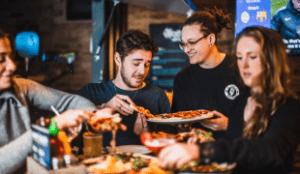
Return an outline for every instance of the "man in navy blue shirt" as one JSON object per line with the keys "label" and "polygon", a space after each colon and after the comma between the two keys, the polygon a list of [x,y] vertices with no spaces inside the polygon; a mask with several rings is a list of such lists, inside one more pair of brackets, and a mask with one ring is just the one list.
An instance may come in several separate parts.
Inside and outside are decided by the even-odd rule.
{"label": "man in navy blue shirt", "polygon": [[[149,36],[138,30],[130,30],[119,39],[116,46],[116,51],[114,55],[114,61],[118,67],[118,71],[115,79],[100,83],[92,83],[88,84],[78,91],[78,94],[90,99],[93,103],[99,107],[106,107],[113,108],[115,111],[120,113],[122,117],[122,123],[127,126],[127,131],[118,131],[116,138],[116,145],[140,144],[139,135],[143,132],[148,131],[148,125],[150,130],[153,130],[155,125],[147,124],[146,117],[142,114],[135,113],[130,105],[135,105],[142,106],[149,110],[152,114],[169,113],[170,111],[170,103],[164,91],[157,87],[145,83],[144,80],[147,75],[153,55],[159,50],[155,43],[151,40]],[[110,131],[103,134],[103,147],[108,146],[112,136]]]}

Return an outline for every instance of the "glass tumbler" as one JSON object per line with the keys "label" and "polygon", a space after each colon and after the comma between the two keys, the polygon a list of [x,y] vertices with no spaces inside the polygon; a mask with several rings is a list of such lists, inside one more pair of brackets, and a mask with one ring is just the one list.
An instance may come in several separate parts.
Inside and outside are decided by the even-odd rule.
{"label": "glass tumbler", "polygon": [[83,135],[83,140],[84,150],[83,148],[84,156],[87,157],[97,157],[102,155],[102,144],[103,138],[102,133],[97,133],[97,134],[89,132],[85,132]]}

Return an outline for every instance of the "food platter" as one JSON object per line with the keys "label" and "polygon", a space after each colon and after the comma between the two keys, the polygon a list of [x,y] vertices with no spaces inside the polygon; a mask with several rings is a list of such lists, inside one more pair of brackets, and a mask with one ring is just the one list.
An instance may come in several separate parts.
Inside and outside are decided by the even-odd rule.
{"label": "food platter", "polygon": [[119,174],[123,173],[132,174],[146,173],[151,174],[170,174],[174,172],[170,171],[170,172],[165,171],[159,167],[158,166],[159,161],[155,157],[144,155],[128,153],[125,153],[121,154],[117,154],[113,156],[109,155],[106,155],[102,156],[102,160],[97,164],[88,167],[87,169],[89,173],[90,174],[101,174],[105,173],[106,174],[110,173]]}
{"label": "food platter", "polygon": [[[225,162],[223,163],[219,163],[221,164],[216,163],[208,164],[205,165],[205,164],[197,166],[188,167],[189,171],[186,171],[180,170],[176,173],[178,174],[213,174],[231,174],[233,170],[236,166],[236,163],[229,164]],[[192,162],[187,165],[193,165],[193,162]]]}
{"label": "food platter", "polygon": [[178,169],[172,170],[165,170],[159,167],[159,160],[155,157],[147,155],[123,153],[124,154],[118,154],[114,156],[109,155],[105,155],[101,157],[101,159],[98,164],[90,165],[87,170],[88,170],[89,174],[110,173],[117,173],[138,174],[142,173],[146,174],[172,174],[176,173],[181,174],[198,174],[196,173],[203,174],[231,174],[233,170],[236,166],[236,163],[231,164],[225,163],[218,164],[218,163],[198,165],[194,161],[189,163],[185,165],[185,168]]}
{"label": "food platter", "polygon": [[[211,118],[215,115],[211,112],[206,110],[195,110],[193,111],[183,111],[175,113],[167,114],[159,114],[152,118],[148,118],[147,121],[155,123],[164,124],[184,124],[197,122],[206,119]],[[204,114],[193,115],[188,117],[172,116],[175,115],[183,115],[182,112],[185,115],[191,113],[202,112],[200,111],[205,111],[205,114]]]}

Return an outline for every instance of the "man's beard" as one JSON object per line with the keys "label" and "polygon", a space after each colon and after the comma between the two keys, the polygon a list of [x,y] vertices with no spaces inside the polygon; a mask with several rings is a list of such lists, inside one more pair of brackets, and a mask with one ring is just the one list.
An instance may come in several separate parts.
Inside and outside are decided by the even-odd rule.
{"label": "man's beard", "polygon": [[121,69],[121,77],[123,81],[125,84],[126,85],[130,88],[137,88],[143,85],[142,84],[142,83],[137,86],[133,86],[130,82],[130,79],[127,77],[126,76],[124,70],[125,69],[122,64]]}

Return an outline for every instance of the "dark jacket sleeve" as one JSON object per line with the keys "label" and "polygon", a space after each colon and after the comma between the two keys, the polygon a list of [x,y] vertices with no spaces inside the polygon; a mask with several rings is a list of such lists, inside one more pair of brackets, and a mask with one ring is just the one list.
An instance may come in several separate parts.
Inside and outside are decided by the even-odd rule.
{"label": "dark jacket sleeve", "polygon": [[279,108],[275,114],[271,116],[268,127],[265,133],[261,136],[257,138],[249,139],[238,138],[232,139],[222,139],[216,142],[206,143],[200,144],[201,161],[212,162],[210,161],[223,162],[227,162],[231,163],[236,162],[240,166],[246,166],[253,169],[262,167],[266,166],[273,167],[282,165],[287,157],[288,153],[295,151],[299,142],[299,135],[300,131],[299,127],[300,123],[299,114],[300,116],[299,107],[299,102],[294,100],[286,103],[283,107]]}

